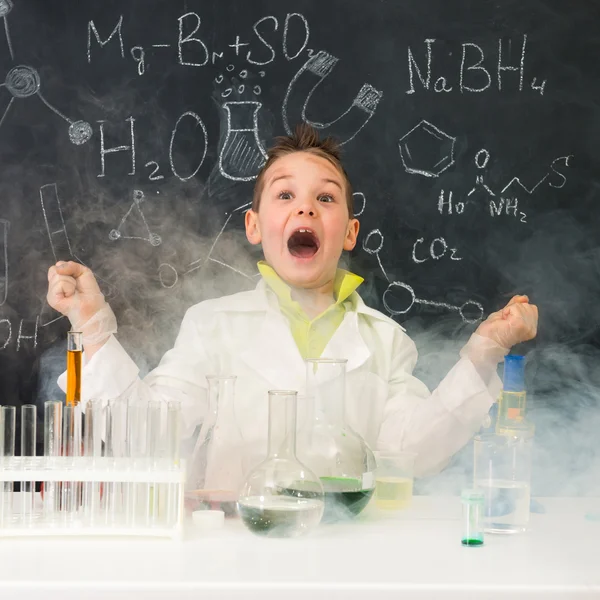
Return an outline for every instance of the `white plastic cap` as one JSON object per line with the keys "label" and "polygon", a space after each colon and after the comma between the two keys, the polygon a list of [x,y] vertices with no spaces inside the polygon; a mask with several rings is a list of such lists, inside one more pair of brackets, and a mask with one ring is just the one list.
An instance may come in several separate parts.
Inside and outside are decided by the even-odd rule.
{"label": "white plastic cap", "polygon": [[194,525],[204,530],[211,530],[218,529],[224,526],[224,512],[219,510],[200,510],[192,512],[192,518]]}

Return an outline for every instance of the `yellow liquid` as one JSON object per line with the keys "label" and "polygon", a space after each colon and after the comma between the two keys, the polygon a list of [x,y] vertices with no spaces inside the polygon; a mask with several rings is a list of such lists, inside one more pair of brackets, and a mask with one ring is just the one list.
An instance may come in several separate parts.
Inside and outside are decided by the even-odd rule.
{"label": "yellow liquid", "polygon": [[81,375],[82,351],[73,351],[67,350],[67,381],[66,404],[70,406],[76,406],[80,403]]}
{"label": "yellow liquid", "polygon": [[497,418],[496,433],[501,434],[505,433],[523,423],[525,415],[526,403],[526,392],[511,392],[503,391],[499,399],[498,414]]}
{"label": "yellow liquid", "polygon": [[409,478],[391,477],[376,478],[375,502],[378,507],[385,510],[398,510],[406,508],[410,505],[413,492],[413,480]]}

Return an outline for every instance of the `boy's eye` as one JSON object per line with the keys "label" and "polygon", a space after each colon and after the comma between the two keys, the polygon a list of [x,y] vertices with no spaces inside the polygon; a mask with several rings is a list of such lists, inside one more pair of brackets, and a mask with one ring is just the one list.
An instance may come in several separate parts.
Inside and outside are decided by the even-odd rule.
{"label": "boy's eye", "polygon": [[332,195],[328,194],[323,194],[318,197],[318,198],[320,202],[331,203],[329,202],[334,202],[334,199]]}
{"label": "boy's eye", "polygon": [[286,191],[283,191],[279,193],[278,198],[286,200],[288,200],[292,198],[292,194],[291,193]]}

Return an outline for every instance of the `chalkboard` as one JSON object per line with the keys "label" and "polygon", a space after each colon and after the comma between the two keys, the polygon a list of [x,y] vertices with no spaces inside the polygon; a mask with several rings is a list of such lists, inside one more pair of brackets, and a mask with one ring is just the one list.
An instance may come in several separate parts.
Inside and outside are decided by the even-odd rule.
{"label": "chalkboard", "polygon": [[366,278],[360,290],[365,300],[403,324],[422,350],[418,373],[433,386],[479,321],[517,293],[527,293],[540,309],[540,336],[521,350],[528,353],[532,412],[550,421],[578,423],[568,441],[592,465],[598,449],[582,443],[581,426],[593,428],[600,385],[600,226],[598,161],[600,78],[599,4],[553,0],[485,1],[301,0],[87,0],[0,0],[0,56],[4,77],[0,90],[0,403],[19,404],[61,396],[54,379],[64,366],[64,339],[69,324],[45,305],[47,267],[57,259],[79,260],[94,270],[118,317],[121,341],[146,372],[172,343],[185,308],[203,299],[255,286],[259,253],[246,243],[242,225],[255,178],[271,140],[303,120],[340,139],[362,233],[346,264]]}

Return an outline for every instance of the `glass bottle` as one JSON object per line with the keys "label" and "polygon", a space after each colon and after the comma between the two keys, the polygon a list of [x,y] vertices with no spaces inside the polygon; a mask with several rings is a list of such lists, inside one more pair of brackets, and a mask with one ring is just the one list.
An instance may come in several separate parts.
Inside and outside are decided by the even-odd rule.
{"label": "glass bottle", "polygon": [[323,488],[317,476],[300,462],[296,456],[297,392],[283,391],[269,391],[268,457],[252,471],[243,485],[238,502],[238,511],[246,527],[255,534],[273,537],[296,537],[307,533],[317,526],[321,520],[324,511]]}
{"label": "glass bottle", "polygon": [[527,430],[529,427],[525,421],[526,400],[525,377],[525,357],[518,355],[506,355],[504,363],[504,368],[503,389],[498,402],[496,429],[497,434],[506,434],[511,435],[516,431]]}
{"label": "glass bottle", "polygon": [[345,401],[346,359],[341,359],[307,359],[307,397],[309,415],[299,446],[299,457],[319,476],[325,492],[325,511],[324,520],[329,522],[356,516],[365,508],[374,492],[376,463],[373,453],[361,436],[356,433],[345,423]]}
{"label": "glass bottle", "polygon": [[186,497],[190,506],[195,510],[206,508],[219,508],[229,514],[234,514],[238,489],[242,471],[240,458],[241,438],[234,412],[234,396],[236,376],[230,375],[211,375],[207,377],[208,387],[208,409],[195,444],[188,473]]}

